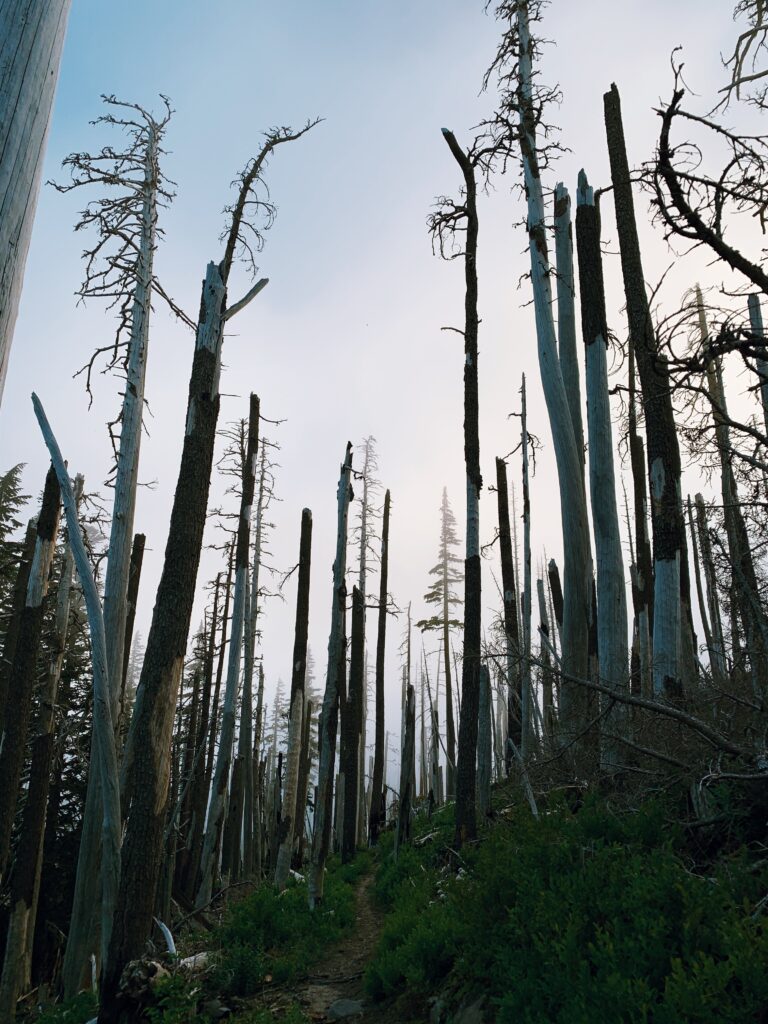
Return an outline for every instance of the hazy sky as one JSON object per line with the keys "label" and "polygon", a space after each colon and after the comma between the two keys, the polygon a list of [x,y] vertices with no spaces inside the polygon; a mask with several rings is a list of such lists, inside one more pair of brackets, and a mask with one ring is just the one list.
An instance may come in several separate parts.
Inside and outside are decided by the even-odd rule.
{"label": "hazy sky", "polygon": [[[167,93],[177,111],[168,129],[165,172],[178,183],[178,198],[160,220],[165,233],[155,266],[165,287],[194,317],[206,263],[221,256],[222,207],[231,200],[230,182],[259,146],[263,128],[325,118],[307,137],[278,151],[267,174],[279,210],[259,267],[271,284],[232,325],[223,349],[221,425],[247,414],[249,390],[259,393],[264,415],[287,422],[268,431],[281,442],[272,546],[276,565],[286,569],[297,559],[301,507],[313,509],[314,531],[310,640],[322,683],[329,621],[338,470],[346,442],[372,434],[378,439],[381,482],[393,491],[390,586],[399,605],[414,601],[414,619],[427,613],[422,598],[436,554],[441,489],[447,485],[463,537],[462,339],[439,328],[463,323],[463,267],[434,258],[424,223],[435,195],[457,193],[460,174],[439,132],[446,125],[462,140],[494,101],[479,90],[500,31],[479,0],[332,0],[328,3],[178,0],[136,0],[129,4],[74,0],[43,178],[61,177],[64,155],[119,140],[87,122],[101,113],[101,92],[159,109],[158,93]],[[736,32],[725,0],[554,0],[546,14],[544,80],[562,85],[563,105],[551,113],[569,149],[546,184],[562,179],[573,189],[581,165],[597,187],[609,179],[602,120],[602,94],[615,80],[621,91],[632,163],[651,156],[658,120],[651,107],[671,91],[670,51],[683,43],[688,82],[706,105],[724,79],[719,53],[731,48]],[[98,376],[92,410],[75,372],[113,333],[113,318],[97,305],[75,307],[85,239],[71,231],[86,194],[64,196],[42,189],[0,420],[0,469],[25,460],[25,487],[38,494],[47,460],[28,398],[34,387],[43,402],[72,472],[84,472],[87,488],[102,490],[111,455],[105,424],[118,408],[118,382]],[[480,359],[481,461],[487,485],[494,481],[494,459],[517,444],[520,375],[529,378],[530,428],[543,442],[531,491],[535,567],[544,550],[561,560],[559,513],[550,437],[539,384],[529,285],[517,283],[528,268],[517,175],[510,173],[480,205]],[[158,486],[141,490],[135,527],[148,535],[137,627],[146,637],[162,559],[181,446],[193,338],[158,306],[152,323],[147,391],[150,411],[139,478]],[[282,603],[271,601],[264,624],[263,652],[270,693],[278,676],[290,681],[295,578]],[[399,729],[399,674],[396,655],[402,624],[390,623],[389,726]],[[607,266],[610,324],[623,337],[622,297],[616,257]],[[649,228],[643,232],[646,275],[657,279],[671,257]],[[484,614],[488,623],[497,606],[495,557],[484,571]],[[485,491],[481,506],[482,539],[494,536],[495,499]],[[232,273],[230,300],[249,287],[244,271]],[[688,273],[668,283],[671,300],[693,283]],[[199,584],[217,572],[216,558],[205,554]],[[611,238],[611,211],[604,212],[605,234]],[[516,459],[509,469],[511,481],[520,479]]]}

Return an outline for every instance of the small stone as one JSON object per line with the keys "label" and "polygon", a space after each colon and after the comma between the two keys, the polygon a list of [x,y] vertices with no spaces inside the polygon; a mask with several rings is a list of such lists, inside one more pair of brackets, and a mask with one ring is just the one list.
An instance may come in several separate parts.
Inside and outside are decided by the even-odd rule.
{"label": "small stone", "polygon": [[341,1020],[363,1015],[363,1005],[361,1001],[344,998],[340,998],[333,1002],[326,1011],[326,1015],[329,1020]]}

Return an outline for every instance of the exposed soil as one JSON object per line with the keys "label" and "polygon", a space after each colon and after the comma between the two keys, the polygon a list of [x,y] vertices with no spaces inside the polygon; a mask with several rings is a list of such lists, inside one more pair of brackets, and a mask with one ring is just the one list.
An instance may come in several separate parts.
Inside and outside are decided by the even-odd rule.
{"label": "exposed soil", "polygon": [[360,1004],[359,1010],[342,1019],[352,1024],[362,1021],[366,1024],[403,1024],[406,1019],[401,1011],[390,1003],[374,1004],[367,999],[364,987],[365,968],[372,957],[381,929],[383,916],[374,903],[372,891],[374,875],[370,873],[360,880],[356,892],[356,922],[354,928],[323,958],[315,964],[310,975],[304,980],[296,983],[288,990],[274,996],[268,1003],[278,1021],[281,1012],[296,1004],[311,1021],[322,1022],[341,1019],[333,1015],[333,1007],[340,1000],[349,1000]]}

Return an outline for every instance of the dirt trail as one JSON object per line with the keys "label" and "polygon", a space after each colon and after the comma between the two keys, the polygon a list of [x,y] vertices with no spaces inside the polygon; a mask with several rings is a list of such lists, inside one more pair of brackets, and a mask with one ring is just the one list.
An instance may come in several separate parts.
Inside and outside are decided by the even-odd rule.
{"label": "dirt trail", "polygon": [[[369,1024],[402,1024],[402,1016],[387,1005],[373,1005],[366,997],[364,986],[364,970],[372,957],[381,929],[383,915],[375,906],[372,893],[374,874],[368,874],[360,881],[356,893],[356,922],[354,928],[321,960],[312,969],[312,973],[285,995],[283,1006],[298,1005],[311,1021],[320,1022],[339,1020]],[[348,1015],[338,1016],[345,1011],[349,1011]]]}

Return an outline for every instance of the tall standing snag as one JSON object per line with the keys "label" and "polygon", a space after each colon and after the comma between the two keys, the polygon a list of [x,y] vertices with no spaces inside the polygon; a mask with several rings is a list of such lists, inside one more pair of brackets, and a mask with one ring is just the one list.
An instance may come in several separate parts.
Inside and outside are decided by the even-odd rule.
{"label": "tall standing snag", "polygon": [[304,734],[305,685],[307,659],[312,528],[312,512],[305,508],[302,512],[300,541],[299,568],[291,690],[289,712],[289,727],[285,791],[280,828],[280,837],[275,874],[275,886],[281,890],[285,888],[289,874],[295,834],[303,824],[303,806],[299,806],[299,772]]}
{"label": "tall standing snag", "polygon": [[343,695],[345,666],[344,631],[346,596],[345,574],[346,570],[348,513],[353,494],[351,485],[352,465],[352,445],[348,442],[337,488],[337,535],[335,559],[333,565],[333,592],[326,683],[319,725],[319,769],[311,862],[309,871],[308,894],[310,909],[322,902],[325,865],[329,852],[332,821],[333,793],[333,775],[336,752],[337,731],[340,699]]}
{"label": "tall standing snag", "polygon": [[[226,308],[226,290],[236,250],[241,249],[251,258],[263,239],[247,218],[256,209],[264,209],[269,217],[274,210],[252,190],[260,184],[264,163],[277,145],[300,137],[313,125],[307,124],[300,132],[282,128],[269,133],[261,151],[241,175],[238,198],[231,211],[231,221],[224,257],[220,264],[209,263],[204,283],[190,384],[183,449],[164,563],[148,638],[131,729],[134,738],[127,790],[131,799],[126,828],[118,904],[108,960],[103,972],[101,1022],[114,1021],[122,1012],[117,996],[124,964],[141,954],[150,932],[161,859],[174,708],[187,643],[205,521],[220,400],[219,383],[224,324],[262,289],[267,281],[259,280],[240,301]],[[127,1020],[134,1013],[126,1007]]]}
{"label": "tall standing snag", "polygon": [[659,352],[646,293],[618,90],[613,84],[604,97],[605,119],[630,337],[640,378],[647,436],[647,456],[651,495],[654,571],[653,633],[653,689],[656,696],[679,697],[683,686],[681,663],[683,612],[681,605],[681,559],[685,539],[680,486],[681,467],[679,445],[674,421],[668,370],[664,356]]}
{"label": "tall standing snag", "polygon": [[376,696],[375,700],[376,714],[374,762],[371,795],[370,824],[370,844],[375,844],[380,830],[385,822],[384,789],[385,763],[384,736],[384,715],[385,711],[384,680],[387,603],[389,530],[391,498],[388,488],[385,494],[382,530],[380,568],[380,582],[377,631],[376,670]]}
{"label": "tall standing snag", "polygon": [[[629,671],[628,632],[626,590],[616,496],[607,361],[608,336],[600,245],[599,216],[585,173],[580,171],[576,221],[583,338],[586,349],[586,368],[589,457],[589,474],[597,574],[597,624],[600,676],[601,682],[620,691],[625,689]],[[607,741],[603,748],[609,768],[620,761],[618,751],[612,749]],[[610,732],[618,732],[618,712],[613,710]]]}
{"label": "tall standing snag", "polygon": [[2,397],[40,184],[52,108],[71,0],[5,0],[0,7],[0,403]]}
{"label": "tall standing snag", "polygon": [[467,153],[462,149],[451,131],[443,128],[443,136],[464,177],[463,202],[459,204],[444,201],[445,210],[435,214],[431,220],[432,228],[442,242],[444,230],[456,231],[459,226],[465,231],[464,256],[465,281],[464,372],[464,446],[466,481],[466,540],[464,598],[464,641],[456,782],[456,840],[459,844],[476,836],[476,769],[481,643],[481,578],[479,500],[482,484],[479,443],[478,354],[478,298],[477,253],[478,230],[476,166],[483,158],[483,152],[474,147]]}

